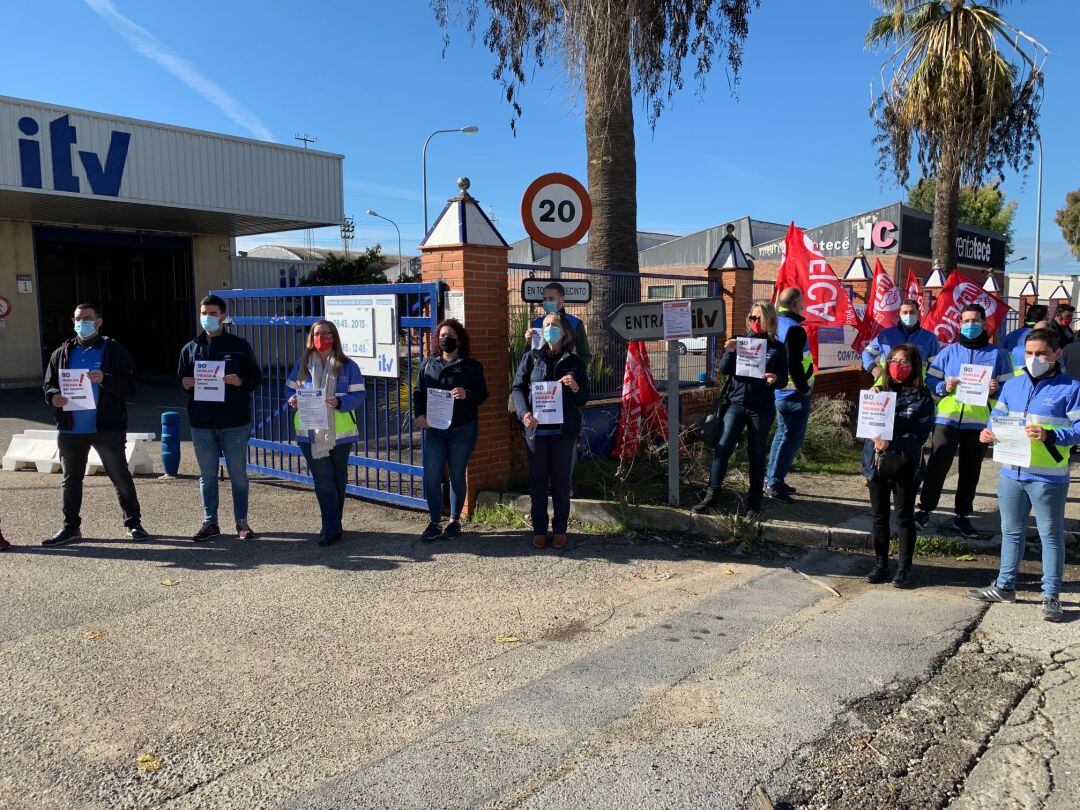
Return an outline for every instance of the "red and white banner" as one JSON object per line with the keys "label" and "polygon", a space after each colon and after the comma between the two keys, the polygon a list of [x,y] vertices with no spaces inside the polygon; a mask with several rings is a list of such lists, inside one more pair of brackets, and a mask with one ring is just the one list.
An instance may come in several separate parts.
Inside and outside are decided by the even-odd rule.
{"label": "red and white banner", "polygon": [[878,258],[876,259],[867,315],[864,321],[875,333],[882,330],[896,325],[899,321],[899,312],[902,296],[900,289],[896,286],[889,273],[885,271]]}
{"label": "red and white banner", "polygon": [[667,412],[661,395],[657,389],[652,373],[647,350],[643,341],[630,341],[628,345],[622,392],[622,403],[612,456],[621,459],[629,459],[636,455],[642,442],[657,438],[667,441]]}
{"label": "red and white banner", "polygon": [[917,302],[920,314],[925,312],[925,299],[921,285],[913,270],[909,267],[905,287],[905,298],[913,300]]}
{"label": "red and white banner", "polygon": [[953,269],[936,299],[933,308],[923,319],[922,327],[932,332],[943,345],[953,343],[958,339],[960,326],[960,316],[964,306],[972,303],[981,305],[986,313],[985,332],[990,335],[994,334],[1010,308],[1003,300],[968,279],[957,271]]}

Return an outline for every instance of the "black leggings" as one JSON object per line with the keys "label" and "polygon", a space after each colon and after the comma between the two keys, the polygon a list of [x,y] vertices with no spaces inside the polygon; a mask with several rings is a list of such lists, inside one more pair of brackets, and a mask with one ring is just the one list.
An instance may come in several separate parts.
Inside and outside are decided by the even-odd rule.
{"label": "black leggings", "polygon": [[868,487],[872,511],[873,530],[872,534],[875,553],[878,558],[888,558],[891,534],[890,527],[890,499],[895,492],[895,505],[899,542],[899,566],[910,568],[914,552],[916,531],[914,519],[914,508],[918,484],[914,481],[893,481],[876,476],[868,482]]}

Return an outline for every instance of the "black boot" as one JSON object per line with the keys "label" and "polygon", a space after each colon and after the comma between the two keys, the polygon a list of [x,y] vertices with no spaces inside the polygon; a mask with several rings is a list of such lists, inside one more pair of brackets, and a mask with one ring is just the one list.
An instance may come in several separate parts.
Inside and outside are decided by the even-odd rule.
{"label": "black boot", "polygon": [[902,589],[910,587],[911,566],[901,564],[898,568],[891,582],[893,587]]}
{"label": "black boot", "polygon": [[716,487],[709,487],[705,492],[702,501],[691,508],[694,513],[704,513],[720,505],[722,488]]}
{"label": "black boot", "polygon": [[905,588],[909,587],[914,551],[914,537],[906,538],[902,536],[899,539],[899,559],[898,568],[895,575],[892,580],[891,584],[897,588]]}
{"label": "black boot", "polygon": [[889,577],[889,561],[887,556],[878,555],[874,567],[869,571],[865,577],[866,581],[871,584],[880,584],[886,582]]}

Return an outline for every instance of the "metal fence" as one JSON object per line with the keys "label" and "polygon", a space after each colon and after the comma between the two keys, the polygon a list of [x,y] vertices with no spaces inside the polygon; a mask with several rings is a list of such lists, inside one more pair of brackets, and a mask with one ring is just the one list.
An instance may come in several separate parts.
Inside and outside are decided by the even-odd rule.
{"label": "metal fence", "polygon": [[[687,275],[625,272],[563,267],[561,275],[562,280],[589,280],[592,287],[591,301],[585,304],[566,304],[566,311],[584,322],[594,356],[589,369],[594,399],[620,396],[628,342],[604,330],[603,321],[618,305],[650,300],[670,300],[716,296],[721,294],[719,284],[704,275]],[[526,278],[550,278],[550,271],[543,265],[510,263],[508,284],[509,312],[509,351],[513,371],[526,350],[525,332],[543,312],[538,305],[521,301],[521,285]],[[679,375],[683,387],[696,386],[711,376],[716,350],[716,339],[701,337],[681,341]],[[652,361],[652,372],[659,388],[666,389],[667,382],[666,343],[662,341],[646,341],[646,347]]]}
{"label": "metal fence", "polygon": [[251,344],[263,369],[264,382],[253,394],[253,429],[248,444],[248,470],[291,481],[313,482],[295,440],[295,432],[285,382],[303,350],[307,330],[323,313],[323,296],[396,296],[398,375],[392,378],[365,377],[365,402],[356,413],[359,433],[355,454],[349,456],[348,493],[413,508],[424,508],[420,434],[412,428],[411,390],[429,346],[431,332],[437,324],[439,283],[219,290],[217,294],[229,301],[229,312],[237,333]]}

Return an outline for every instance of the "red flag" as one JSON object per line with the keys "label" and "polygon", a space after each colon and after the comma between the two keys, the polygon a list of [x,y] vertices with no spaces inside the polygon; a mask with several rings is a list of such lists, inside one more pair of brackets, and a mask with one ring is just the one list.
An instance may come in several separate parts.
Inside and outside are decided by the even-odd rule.
{"label": "red flag", "polygon": [[917,302],[920,314],[925,311],[925,298],[920,283],[915,275],[913,270],[909,267],[906,283],[905,297],[913,300]]}
{"label": "red flag", "polygon": [[954,343],[958,339],[960,324],[960,315],[963,307],[970,303],[982,305],[986,313],[985,331],[990,335],[994,334],[1010,308],[1001,298],[983,289],[975,283],[970,281],[957,271],[953,269],[935,301],[932,309],[922,321],[922,327],[932,332],[942,344]]}
{"label": "red flag", "polygon": [[899,320],[900,303],[902,299],[900,290],[894,283],[890,275],[886,272],[878,259],[876,259],[868,306],[863,323],[863,336],[868,343],[882,330],[896,325]]}
{"label": "red flag", "polygon": [[643,341],[630,341],[628,345],[622,392],[622,403],[612,456],[621,459],[628,459],[636,455],[642,441],[647,441],[655,437],[667,440],[667,411],[652,375],[647,349]]}
{"label": "red flag", "polygon": [[866,346],[872,338],[867,336],[869,331],[867,319],[869,311],[860,316],[858,309],[852,305],[849,310],[849,316],[844,325],[854,327],[856,332],[856,336],[852,346],[853,351],[861,352]]}

